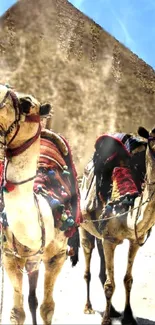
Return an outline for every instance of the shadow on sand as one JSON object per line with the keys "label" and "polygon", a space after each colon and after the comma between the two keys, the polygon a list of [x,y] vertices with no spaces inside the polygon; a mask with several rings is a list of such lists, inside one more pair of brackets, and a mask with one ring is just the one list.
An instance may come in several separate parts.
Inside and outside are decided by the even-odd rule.
{"label": "shadow on sand", "polygon": [[155,325],[155,321],[154,321],[147,319],[140,318],[136,318],[137,320],[138,325]]}
{"label": "shadow on sand", "polygon": [[[155,321],[154,321],[147,319],[136,317],[137,325],[155,325]],[[119,317],[117,320],[117,318],[113,318],[112,325],[121,325],[122,323],[122,317],[124,316]],[[98,311],[96,310],[95,312],[99,313],[101,316],[102,318],[103,316],[103,312]],[[128,323],[125,325],[135,325],[135,322],[134,324],[132,323]]]}

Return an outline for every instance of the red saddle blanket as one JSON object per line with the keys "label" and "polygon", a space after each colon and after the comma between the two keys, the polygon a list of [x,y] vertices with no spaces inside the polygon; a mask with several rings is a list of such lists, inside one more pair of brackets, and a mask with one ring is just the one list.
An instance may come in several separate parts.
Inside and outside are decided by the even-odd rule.
{"label": "red saddle blanket", "polygon": [[[82,222],[82,217],[80,209],[80,197],[77,179],[77,175],[75,167],[73,161],[71,150],[67,141],[61,135],[61,137],[52,132],[50,137],[50,131],[46,134],[41,135],[40,150],[40,154],[38,163],[38,167],[37,176],[34,183],[34,190],[36,193],[40,193],[46,197],[52,209],[55,221],[55,226],[65,232],[66,237],[72,237],[76,230],[78,225]],[[57,137],[59,137],[59,141],[57,141]],[[66,150],[62,150],[64,146]]]}
{"label": "red saddle blanket", "polygon": [[129,195],[134,197],[138,196],[139,193],[135,183],[133,180],[131,172],[129,168],[123,167],[115,167],[112,174],[112,180],[113,182],[111,199],[114,200],[118,200],[122,197]]}

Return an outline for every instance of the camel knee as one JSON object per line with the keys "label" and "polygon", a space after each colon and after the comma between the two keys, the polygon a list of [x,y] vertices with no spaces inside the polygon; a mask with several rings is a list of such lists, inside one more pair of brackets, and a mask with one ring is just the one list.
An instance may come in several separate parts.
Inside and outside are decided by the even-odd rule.
{"label": "camel knee", "polygon": [[126,274],[124,278],[124,284],[127,291],[131,291],[131,289],[133,282],[133,278],[131,274],[130,275]]}
{"label": "camel knee", "polygon": [[51,325],[53,314],[54,314],[55,304],[53,300],[53,298],[51,302],[45,302],[41,305],[40,309],[40,313],[42,318],[44,322],[44,324],[49,325]]}
{"label": "camel knee", "polygon": [[23,308],[18,308],[14,307],[11,311],[11,314],[10,318],[11,324],[16,325],[23,325],[25,320],[25,313]]}
{"label": "camel knee", "polygon": [[85,278],[86,282],[90,282],[91,280],[91,275],[90,271],[86,271],[84,275],[84,280]]}
{"label": "camel knee", "polygon": [[115,283],[113,282],[108,282],[106,281],[104,286],[104,290],[105,294],[107,300],[110,300],[114,292],[115,288]]}
{"label": "camel knee", "polygon": [[91,253],[94,248],[95,247],[94,242],[93,242],[86,238],[82,238],[81,243],[82,246],[86,254],[87,252],[87,254]]}

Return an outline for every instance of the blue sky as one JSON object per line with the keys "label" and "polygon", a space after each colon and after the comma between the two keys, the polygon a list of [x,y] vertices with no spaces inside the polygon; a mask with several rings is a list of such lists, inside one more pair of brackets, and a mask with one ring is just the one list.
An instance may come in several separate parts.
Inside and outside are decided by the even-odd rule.
{"label": "blue sky", "polygon": [[0,0],[0,16],[11,6],[17,1],[15,0]]}
{"label": "blue sky", "polygon": [[141,58],[149,64],[155,69],[155,0],[68,0],[76,7],[90,17],[112,35]]}
{"label": "blue sky", "polygon": [[[141,58],[149,64],[155,69],[155,0],[69,0],[74,6],[91,18],[101,26],[122,43],[135,53]],[[14,0],[0,0],[0,16],[12,5],[17,1]]]}

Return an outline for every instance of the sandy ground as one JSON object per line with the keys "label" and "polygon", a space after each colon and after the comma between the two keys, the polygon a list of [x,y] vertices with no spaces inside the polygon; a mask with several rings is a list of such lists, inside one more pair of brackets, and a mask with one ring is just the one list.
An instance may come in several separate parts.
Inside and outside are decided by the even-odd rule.
{"label": "sandy ground", "polygon": [[[94,315],[85,315],[83,311],[86,295],[86,289],[83,277],[84,269],[84,258],[82,250],[80,248],[80,261],[76,267],[72,269],[69,258],[66,262],[58,278],[55,286],[54,297],[56,305],[53,321],[53,324],[101,324],[101,313],[105,307],[105,302],[104,293],[98,277],[99,271],[99,258],[96,248],[94,251],[92,259],[92,270],[91,293],[93,307],[96,311]],[[131,298],[133,311],[137,318],[139,325],[151,325],[155,324],[155,247],[154,241],[155,235],[155,230],[154,228],[151,235],[144,247],[140,248],[135,261],[133,272],[134,280]],[[124,299],[125,297],[123,283],[123,277],[125,272],[128,244],[127,240],[123,244],[117,247],[115,256],[116,264],[115,270],[116,288],[113,299],[113,303],[118,310],[122,311],[124,307]],[[5,273],[4,298],[4,303],[2,319],[2,324],[10,324],[9,319],[9,315],[12,304],[12,289],[9,280]],[[24,275],[24,283],[23,290],[25,298],[24,303],[27,317],[26,318],[25,324],[32,324],[31,318],[27,302],[28,288],[27,275]],[[37,291],[38,295],[39,304],[41,303],[43,294],[43,266],[41,266]],[[38,324],[42,324],[41,320],[38,308]],[[113,324],[121,324],[120,320],[113,320]]]}

